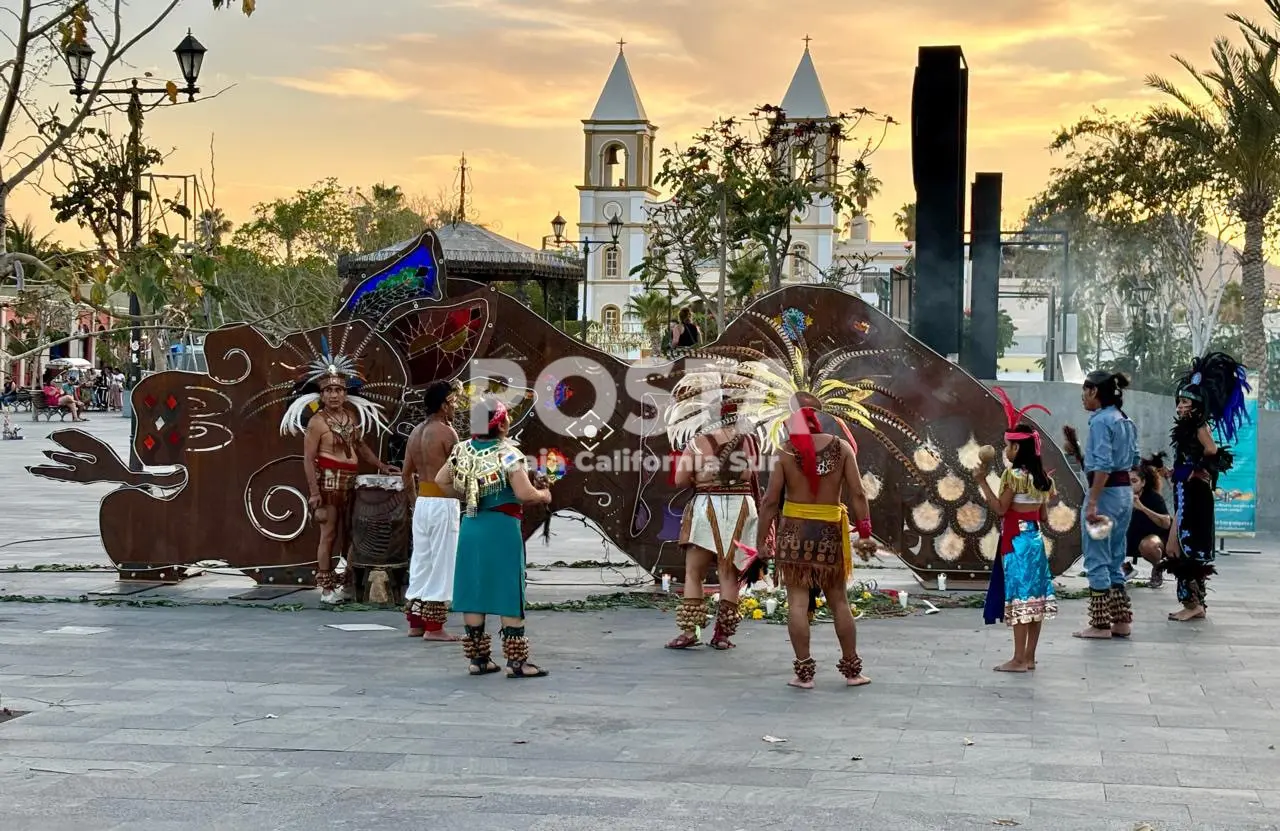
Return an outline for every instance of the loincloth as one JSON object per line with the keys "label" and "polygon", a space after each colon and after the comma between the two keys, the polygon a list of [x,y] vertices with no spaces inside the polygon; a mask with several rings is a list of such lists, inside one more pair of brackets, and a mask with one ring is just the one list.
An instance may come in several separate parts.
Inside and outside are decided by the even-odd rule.
{"label": "loincloth", "polygon": [[317,482],[322,498],[322,504],[345,504],[354,488],[358,467],[356,463],[344,462],[321,456],[316,459]]}
{"label": "loincloth", "polygon": [[852,570],[852,551],[847,510],[844,505],[802,504],[788,502],[784,505],[775,540],[774,555],[778,571],[785,585],[800,588],[820,588],[838,580],[843,586]]}
{"label": "loincloth", "polygon": [[724,492],[707,490],[698,492],[685,510],[681,526],[679,544],[696,546],[714,553],[718,560],[730,560],[739,570],[745,565],[746,555],[733,543],[740,540],[749,544],[756,539],[757,525],[757,511],[754,496],[749,492]]}

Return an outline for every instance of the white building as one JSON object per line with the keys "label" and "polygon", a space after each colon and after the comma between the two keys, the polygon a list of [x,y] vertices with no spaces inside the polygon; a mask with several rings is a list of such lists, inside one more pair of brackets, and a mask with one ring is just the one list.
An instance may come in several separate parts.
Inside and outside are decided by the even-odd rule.
{"label": "white building", "polygon": [[[579,240],[610,241],[609,220],[617,215],[623,223],[617,246],[592,246],[580,300],[590,320],[602,323],[606,332],[635,328],[624,321],[630,297],[644,291],[643,283],[631,277],[631,270],[641,263],[648,249],[647,221],[650,209],[658,204],[659,194],[654,187],[657,125],[651,121],[643,105],[624,53],[620,49],[591,117],[583,121],[585,137],[583,179],[580,191]],[[871,242],[865,217],[849,221],[836,215],[829,203],[817,199],[796,219],[786,279],[798,282],[820,282],[833,265],[843,264],[867,274],[866,281],[849,289],[874,293],[876,279],[888,280],[889,269],[903,264],[909,256],[908,242]],[[833,117],[807,45],[780,106],[791,118],[822,121]],[[719,262],[708,262],[702,281],[706,293],[713,296],[717,289]],[[828,158],[838,147],[827,148]]]}

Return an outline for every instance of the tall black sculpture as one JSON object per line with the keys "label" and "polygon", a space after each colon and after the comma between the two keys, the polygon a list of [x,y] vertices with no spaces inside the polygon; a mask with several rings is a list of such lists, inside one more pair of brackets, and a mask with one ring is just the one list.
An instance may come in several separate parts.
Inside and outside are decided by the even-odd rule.
{"label": "tall black sculpture", "polygon": [[968,71],[960,46],[920,47],[913,89],[912,114],[912,153],[914,182],[917,196],[916,282],[911,320],[912,334],[942,355],[958,355],[963,314],[964,273],[964,240]]}
{"label": "tall black sculpture", "polygon": [[969,338],[962,351],[962,364],[969,373],[979,379],[992,380],[997,378],[998,304],[999,275],[1001,260],[1000,225],[1001,221],[1002,173],[978,173],[972,186],[970,231],[970,317]]}

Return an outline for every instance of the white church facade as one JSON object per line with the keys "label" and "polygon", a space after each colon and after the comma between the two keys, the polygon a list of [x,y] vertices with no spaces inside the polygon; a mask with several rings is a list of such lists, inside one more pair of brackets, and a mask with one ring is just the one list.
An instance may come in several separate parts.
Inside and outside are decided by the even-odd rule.
{"label": "white church facade", "polygon": [[[648,233],[649,212],[659,203],[660,194],[653,186],[659,163],[655,146],[658,129],[645,110],[621,47],[591,116],[584,120],[583,178],[579,190],[578,240],[592,240],[580,301],[590,320],[602,324],[605,332],[634,329],[626,317],[630,298],[645,291],[643,283],[630,274],[644,259],[649,248]],[[866,217],[837,217],[829,204],[816,199],[791,227],[793,240],[784,275],[786,282],[822,282],[822,275],[841,262],[871,278],[864,283],[873,287],[877,278],[887,281],[890,269],[903,264],[911,254],[908,242],[871,242]],[[780,106],[790,118],[819,121],[833,117],[807,45]],[[720,263],[710,262],[700,282],[708,296],[716,295]],[[611,244],[609,223],[616,216],[623,222],[616,246]],[[858,292],[856,283],[847,289]]]}

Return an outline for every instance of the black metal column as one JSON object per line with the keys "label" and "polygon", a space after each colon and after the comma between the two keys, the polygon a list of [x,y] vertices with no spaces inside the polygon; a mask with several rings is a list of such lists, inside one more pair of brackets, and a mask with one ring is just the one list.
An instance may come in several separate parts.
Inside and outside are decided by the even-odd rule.
{"label": "black metal column", "polygon": [[960,350],[964,285],[964,251],[963,238],[966,190],[967,66],[960,46],[920,47],[913,88],[912,109],[912,158],[917,210],[916,273],[911,321],[912,334],[942,355],[956,355]]}
{"label": "black metal column", "polygon": [[998,308],[999,276],[1001,261],[1000,229],[1002,194],[1002,173],[978,173],[972,186],[970,253],[971,269],[969,338],[962,351],[963,367],[978,379],[991,380],[996,379],[999,314]]}

